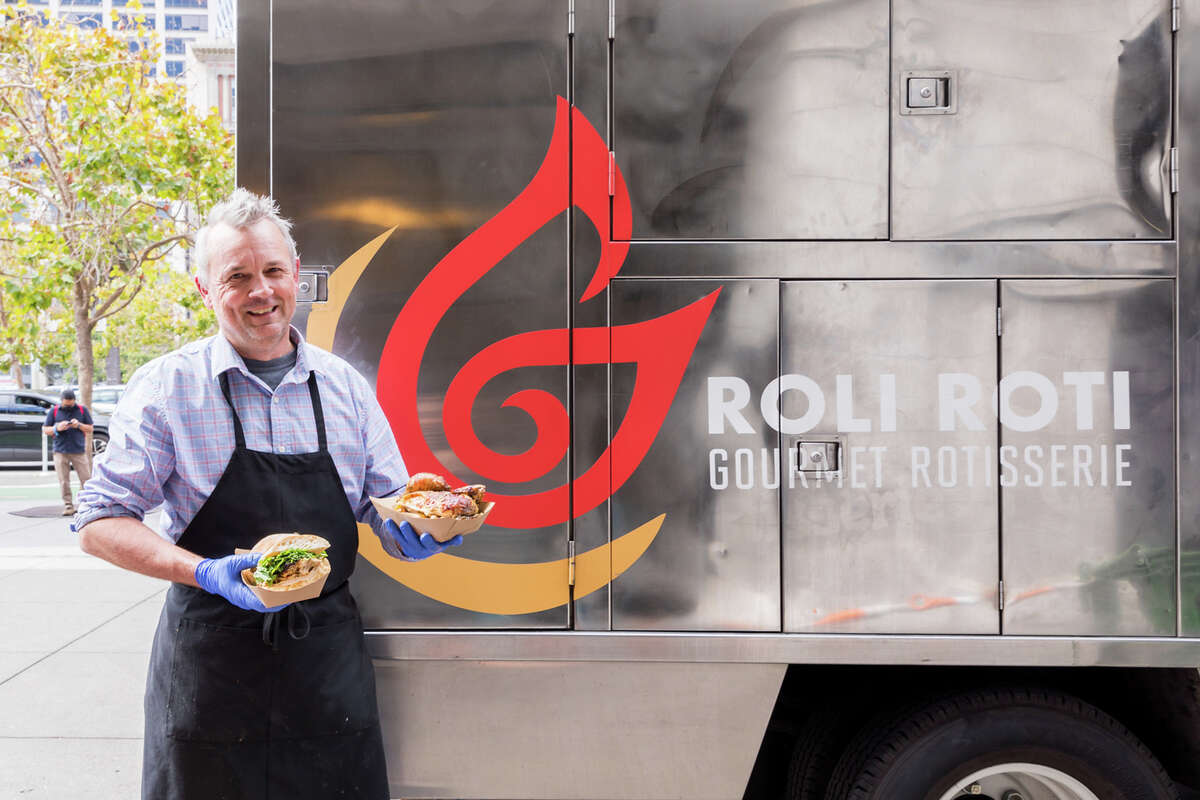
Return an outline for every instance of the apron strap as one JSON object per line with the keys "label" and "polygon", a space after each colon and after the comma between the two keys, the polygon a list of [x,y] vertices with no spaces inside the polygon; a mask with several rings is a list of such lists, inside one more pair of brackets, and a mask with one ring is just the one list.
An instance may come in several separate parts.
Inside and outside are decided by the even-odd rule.
{"label": "apron strap", "polygon": [[278,649],[278,633],[281,616],[285,616],[288,635],[295,640],[301,640],[307,637],[311,629],[311,621],[302,601],[291,604],[278,612],[268,612],[263,614],[262,637],[263,642],[274,649]]}
{"label": "apron strap", "polygon": [[327,439],[322,406],[316,380],[316,374],[315,370],[310,370],[310,375],[308,381],[319,445],[319,451],[323,452],[327,450]]}
{"label": "apron strap", "polygon": [[246,444],[242,426],[235,407],[231,398],[227,372],[222,372],[219,376],[220,385],[224,396],[232,412],[236,445],[240,449],[246,449]]}

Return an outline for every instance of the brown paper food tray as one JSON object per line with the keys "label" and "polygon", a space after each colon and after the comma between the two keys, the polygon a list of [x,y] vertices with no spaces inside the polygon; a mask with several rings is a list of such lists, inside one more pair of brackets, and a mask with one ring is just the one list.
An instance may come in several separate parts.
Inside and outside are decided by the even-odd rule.
{"label": "brown paper food tray", "polygon": [[[244,583],[267,608],[271,608],[286,604],[315,598],[319,596],[328,577],[328,573],[313,583],[294,589],[283,591],[265,589],[253,583],[253,569],[247,568],[240,573]],[[245,554],[253,551],[243,548],[236,548],[234,554]]]}
{"label": "brown paper food tray", "polygon": [[457,535],[466,535],[477,531],[484,523],[495,502],[486,502],[482,510],[472,517],[428,518],[406,512],[397,511],[393,506],[395,497],[381,499],[372,497],[371,500],[381,517],[392,520],[398,524],[407,520],[418,533],[430,533],[437,542],[445,542]]}

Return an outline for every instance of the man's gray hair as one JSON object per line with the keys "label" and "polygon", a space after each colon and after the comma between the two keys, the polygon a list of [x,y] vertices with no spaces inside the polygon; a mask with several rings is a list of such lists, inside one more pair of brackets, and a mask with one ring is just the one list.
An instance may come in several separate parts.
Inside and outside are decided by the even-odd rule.
{"label": "man's gray hair", "polygon": [[208,238],[213,228],[222,224],[238,229],[245,229],[266,218],[279,228],[288,246],[292,265],[298,256],[296,244],[291,234],[291,222],[280,215],[278,205],[272,197],[257,195],[240,186],[225,200],[214,206],[207,216],[205,225],[195,235],[195,272],[202,286],[208,287],[209,265]]}

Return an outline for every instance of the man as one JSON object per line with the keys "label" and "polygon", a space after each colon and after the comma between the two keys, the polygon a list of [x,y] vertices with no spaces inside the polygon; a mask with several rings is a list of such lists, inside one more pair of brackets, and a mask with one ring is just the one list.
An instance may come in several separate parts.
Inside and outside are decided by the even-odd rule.
{"label": "man", "polygon": [[[389,796],[371,663],[366,653],[360,618],[346,582],[355,565],[358,521],[369,522],[392,556],[415,561],[438,553],[446,547],[408,527],[381,522],[368,499],[402,489],[408,477],[391,430],[366,380],[346,362],[306,343],[290,322],[295,309],[299,264],[289,227],[271,200],[240,189],[211,212],[196,241],[196,287],[218,319],[219,335],[187,346],[145,365],[134,375],[110,422],[110,442],[82,496],[76,523],[84,550],[125,568],[172,581],[155,637],[146,691],[142,798],[385,798]],[[258,554],[230,555],[271,532],[315,533],[329,540],[332,571],[320,597],[268,613],[242,582],[239,573],[257,562]],[[165,514],[162,536],[141,523],[145,513],[161,503]]]}
{"label": "man", "polygon": [[65,389],[61,395],[61,402],[47,413],[42,430],[44,434],[53,437],[53,457],[64,505],[63,516],[75,515],[70,478],[71,469],[74,468],[81,486],[90,478],[91,470],[86,448],[87,438],[93,432],[93,421],[88,409],[76,403],[75,393],[70,389]]}

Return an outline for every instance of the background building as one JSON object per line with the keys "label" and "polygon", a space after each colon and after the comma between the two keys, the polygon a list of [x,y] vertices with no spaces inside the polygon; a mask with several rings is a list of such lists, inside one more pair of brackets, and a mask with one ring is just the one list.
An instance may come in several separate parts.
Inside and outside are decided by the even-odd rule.
{"label": "background building", "polygon": [[[233,0],[141,0],[141,10],[136,13],[143,15],[162,39],[163,51],[158,64],[158,74],[182,80],[188,71],[188,46],[196,42],[224,40],[232,52],[236,15]],[[118,31],[132,25],[133,11],[128,8],[130,0],[24,0],[30,6],[83,27],[106,27]],[[4,0],[4,4],[15,5],[18,0]],[[218,105],[215,91],[212,105]],[[116,19],[111,18],[113,10],[118,14]],[[137,43],[131,42],[131,47],[137,47]]]}
{"label": "background building", "polygon": [[236,91],[235,78],[236,69],[235,48],[231,40],[197,40],[188,44],[184,77],[189,102],[198,109],[216,108],[225,129],[231,133],[235,132],[236,117],[235,112]]}

